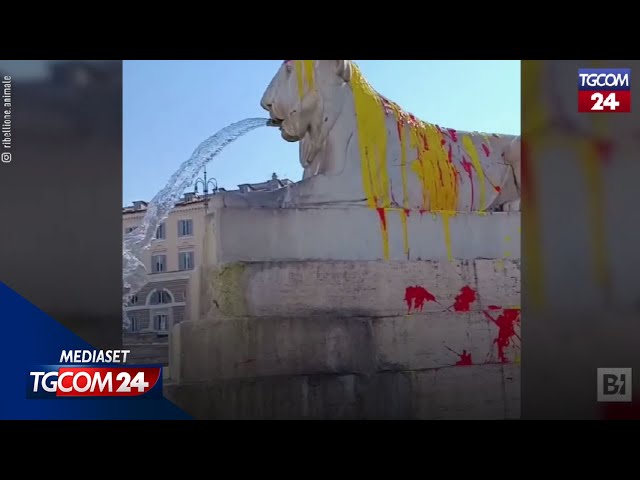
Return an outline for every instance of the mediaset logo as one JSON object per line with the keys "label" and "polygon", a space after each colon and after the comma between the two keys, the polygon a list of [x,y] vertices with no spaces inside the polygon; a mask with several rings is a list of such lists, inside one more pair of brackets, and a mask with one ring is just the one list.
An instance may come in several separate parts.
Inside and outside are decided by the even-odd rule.
{"label": "mediaset logo", "polygon": [[35,366],[26,373],[26,396],[30,399],[45,399],[79,397],[129,397],[162,398],[162,365],[124,365],[130,350],[63,350],[60,356],[60,364]]}

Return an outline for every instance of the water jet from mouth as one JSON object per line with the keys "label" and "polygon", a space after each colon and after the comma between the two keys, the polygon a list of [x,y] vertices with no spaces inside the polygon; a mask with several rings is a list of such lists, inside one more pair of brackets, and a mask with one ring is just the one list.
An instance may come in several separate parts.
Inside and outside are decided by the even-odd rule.
{"label": "water jet from mouth", "polygon": [[228,125],[204,141],[198,146],[189,159],[185,160],[168,181],[164,188],[158,192],[147,206],[146,213],[140,226],[123,236],[123,285],[126,291],[123,297],[123,318],[124,328],[129,328],[129,321],[126,314],[126,307],[133,295],[140,291],[148,281],[148,274],[142,259],[145,250],[149,248],[159,225],[164,221],[181,197],[186,188],[192,185],[201,169],[210,161],[221,153],[224,148],[249,132],[264,126],[270,126],[271,119],[261,118],[250,118]]}

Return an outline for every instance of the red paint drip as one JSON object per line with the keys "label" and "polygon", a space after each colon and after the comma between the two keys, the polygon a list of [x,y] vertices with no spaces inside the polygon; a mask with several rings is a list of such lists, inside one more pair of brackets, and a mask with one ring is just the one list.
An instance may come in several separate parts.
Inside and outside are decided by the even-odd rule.
{"label": "red paint drip", "polygon": [[421,136],[423,143],[424,149],[428,151],[429,149],[429,147],[426,136],[423,133]]}
{"label": "red paint drip", "polygon": [[464,169],[467,173],[469,177],[471,189],[471,209],[473,212],[474,198],[474,194],[473,171],[473,165],[462,156],[462,165]]}
{"label": "red paint drip", "polygon": [[498,328],[498,335],[494,342],[497,346],[498,350],[498,356],[501,363],[508,363],[508,360],[505,354],[505,350],[509,345],[513,337],[518,337],[515,331],[515,324],[520,320],[520,311],[516,309],[504,309],[502,314],[496,320],[487,312],[483,312],[487,318],[495,324]]}
{"label": "red paint drip", "polygon": [[444,146],[446,142],[446,141],[445,139],[441,139],[441,146]]}
{"label": "red paint drip", "polygon": [[406,217],[409,217],[411,212],[411,210],[407,208],[404,209],[404,210]]}
{"label": "red paint drip", "polygon": [[427,210],[423,208],[421,208],[420,207],[419,212],[421,216],[425,213],[427,213]]}
{"label": "red paint drip", "polygon": [[456,366],[469,366],[473,365],[471,354],[467,353],[466,350],[463,350],[462,354],[458,354],[460,358],[460,359],[456,364]]}
{"label": "red paint drip", "polygon": [[382,225],[383,230],[386,231],[387,229],[386,216],[385,209],[383,208],[376,208],[377,211]]}
{"label": "red paint drip", "polygon": [[499,186],[495,186],[493,187],[497,193],[500,193],[501,191],[501,187]]}
{"label": "red paint drip", "polygon": [[453,145],[449,144],[448,153],[448,161],[451,163],[453,163],[452,156],[452,146]]}
{"label": "red paint drip", "polygon": [[403,123],[401,119],[398,119],[396,123],[397,125],[397,129],[399,138],[402,142],[403,132]]}
{"label": "red paint drip", "polygon": [[458,141],[457,132],[456,130],[452,129],[448,129],[449,132],[454,143]]}
{"label": "red paint drip", "polygon": [[406,288],[405,297],[405,301],[408,307],[408,313],[411,313],[412,308],[418,311],[422,311],[424,306],[425,302],[436,302],[435,296],[421,286],[411,286]]}
{"label": "red paint drip", "polygon": [[488,157],[490,156],[490,151],[488,147],[483,143],[482,146],[484,152],[487,158]]}
{"label": "red paint drip", "polygon": [[477,296],[475,291],[468,286],[466,286],[461,289],[459,294],[455,298],[455,302],[453,307],[456,312],[466,312],[470,311],[470,307],[472,303],[476,301]]}

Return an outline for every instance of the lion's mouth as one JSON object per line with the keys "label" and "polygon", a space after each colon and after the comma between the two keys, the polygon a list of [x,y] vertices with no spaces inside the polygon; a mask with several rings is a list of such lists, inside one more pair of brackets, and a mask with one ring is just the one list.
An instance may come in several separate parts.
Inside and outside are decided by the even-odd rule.
{"label": "lion's mouth", "polygon": [[273,118],[273,117],[268,120],[267,125],[273,127],[277,127],[282,128],[282,125],[284,121],[283,119]]}

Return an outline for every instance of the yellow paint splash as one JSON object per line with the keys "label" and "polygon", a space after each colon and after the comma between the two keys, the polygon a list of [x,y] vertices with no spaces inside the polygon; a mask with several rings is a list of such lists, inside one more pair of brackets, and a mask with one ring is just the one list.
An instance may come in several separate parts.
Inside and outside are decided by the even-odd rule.
{"label": "yellow paint splash", "polygon": [[521,354],[519,353],[518,352],[515,356],[515,364],[520,365],[521,365]]}
{"label": "yellow paint splash", "polygon": [[509,236],[505,236],[504,240],[506,243],[510,243],[511,241],[511,237]]}
{"label": "yellow paint splash", "polygon": [[[394,115],[397,126],[397,133],[401,148],[402,207],[401,220],[403,230],[405,255],[409,253],[408,227],[408,213],[410,209],[408,194],[407,168],[409,161],[408,152],[415,151],[415,159],[411,164],[411,170],[419,178],[422,188],[422,210],[433,212],[453,212],[457,210],[458,194],[456,171],[445,149],[442,133],[435,125],[420,121],[402,110],[398,105],[383,98],[366,81],[358,67],[354,64],[352,70],[351,86],[353,91],[360,153],[363,187],[369,208],[378,210],[382,233],[385,259],[388,259],[389,252],[386,211],[391,209],[391,192],[387,159],[387,148],[388,134],[386,122],[388,115]],[[450,233],[448,229],[448,215],[443,222],[450,257]]]}
{"label": "yellow paint splash", "polygon": [[458,201],[456,175],[455,168],[448,160],[448,155],[442,144],[442,134],[435,125],[417,121],[411,127],[410,146],[416,149],[417,159],[411,164],[411,168],[421,182],[422,188],[422,208],[426,211],[456,211]]}
{"label": "yellow paint splash", "polygon": [[449,221],[450,217],[455,215],[455,212],[449,211],[441,211],[440,214],[442,218],[444,234],[444,238],[447,252],[447,257],[450,262],[453,260],[452,251],[452,247],[450,227],[450,223]]}
{"label": "yellow paint splash", "polygon": [[[297,79],[297,83],[298,91],[300,99],[302,99],[307,91],[314,89],[314,60],[295,60],[295,70]],[[306,88],[305,88],[305,80],[306,82]]]}
{"label": "yellow paint splash", "polygon": [[391,207],[389,180],[387,166],[387,133],[385,121],[385,114],[381,99],[369,84],[357,67],[353,65],[352,77],[351,81],[354,99],[361,163],[363,187],[367,200],[368,206],[373,209],[378,209],[382,233],[383,251],[384,259],[389,260],[389,244],[385,209]]}
{"label": "yellow paint splash", "polygon": [[484,172],[482,165],[479,159],[479,155],[471,137],[466,134],[463,138],[463,145],[465,150],[469,156],[478,178],[478,182],[480,191],[479,195],[480,199],[479,211],[483,211],[486,207],[486,186]]}

